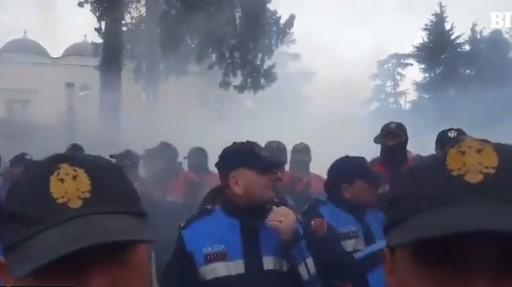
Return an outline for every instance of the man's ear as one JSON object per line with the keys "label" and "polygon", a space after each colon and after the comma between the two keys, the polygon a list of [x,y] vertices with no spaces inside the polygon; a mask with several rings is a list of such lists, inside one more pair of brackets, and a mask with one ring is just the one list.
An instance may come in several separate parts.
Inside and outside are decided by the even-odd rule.
{"label": "man's ear", "polygon": [[242,189],[243,191],[242,183],[240,175],[241,171],[239,170],[231,173],[228,177],[228,179],[229,185],[234,192],[239,195],[242,195]]}
{"label": "man's ear", "polygon": [[384,267],[385,275],[387,283],[387,286],[392,287],[398,287],[398,285],[396,275],[396,269],[394,264],[394,260],[392,252],[387,248],[384,251]]}

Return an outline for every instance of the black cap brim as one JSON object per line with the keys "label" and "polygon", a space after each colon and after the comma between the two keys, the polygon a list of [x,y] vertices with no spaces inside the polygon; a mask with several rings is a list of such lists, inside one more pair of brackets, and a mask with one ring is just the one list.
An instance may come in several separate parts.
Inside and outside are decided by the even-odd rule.
{"label": "black cap brim", "polygon": [[375,139],[373,140],[375,144],[380,144],[378,145],[382,144],[383,140],[383,138],[381,134],[379,134],[373,138]]}
{"label": "black cap brim", "polygon": [[393,226],[386,228],[386,238],[388,246],[394,247],[398,247],[423,240],[460,234],[486,232],[501,232],[512,233],[512,225],[511,206],[506,204],[480,203],[474,203],[472,204],[453,206],[447,206],[419,213],[402,222],[398,222]]}
{"label": "black cap brim", "polygon": [[147,220],[143,217],[129,214],[95,214],[78,217],[48,229],[26,240],[11,246],[5,246],[5,257],[8,264],[8,270],[9,274],[17,278],[23,277],[53,261],[70,254],[81,249],[116,242],[152,242],[153,240]]}
{"label": "black cap brim", "polygon": [[261,158],[260,160],[253,162],[253,163],[243,167],[254,171],[263,174],[276,172],[283,168],[284,164],[280,161],[269,158]]}

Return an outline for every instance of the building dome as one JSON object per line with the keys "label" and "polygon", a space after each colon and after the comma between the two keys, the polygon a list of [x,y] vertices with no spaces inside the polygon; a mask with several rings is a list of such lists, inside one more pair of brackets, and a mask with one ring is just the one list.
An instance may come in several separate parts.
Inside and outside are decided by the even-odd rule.
{"label": "building dome", "polygon": [[62,57],[72,56],[89,57],[94,57],[95,55],[94,48],[91,42],[88,41],[86,37],[82,40],[84,41],[73,44],[64,50]]}
{"label": "building dome", "polygon": [[50,55],[46,49],[38,42],[28,38],[26,31],[23,37],[15,39],[9,41],[0,49],[0,53],[18,53],[36,55],[46,57],[50,57]]}

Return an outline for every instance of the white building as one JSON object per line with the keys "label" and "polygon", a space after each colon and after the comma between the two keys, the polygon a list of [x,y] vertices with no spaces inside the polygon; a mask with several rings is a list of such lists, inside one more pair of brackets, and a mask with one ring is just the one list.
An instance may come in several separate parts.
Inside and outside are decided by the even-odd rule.
{"label": "white building", "polygon": [[[0,153],[7,157],[22,150],[40,156],[60,151],[72,141],[83,143],[88,151],[102,153],[117,151],[111,149],[129,147],[140,150],[162,140],[169,140],[183,151],[193,145],[206,145],[215,150],[236,139],[258,138],[263,135],[272,139],[281,136],[280,129],[296,121],[296,117],[287,120],[284,111],[301,105],[301,86],[312,77],[305,72],[291,73],[280,73],[281,82],[256,97],[226,92],[218,87],[218,73],[196,68],[185,77],[169,78],[162,85],[156,110],[147,111],[142,85],[136,83],[133,76],[131,63],[126,61],[123,70],[122,95],[122,147],[107,146],[100,136],[101,124],[99,120],[99,53],[88,40],[70,45],[60,57],[52,57],[40,43],[29,38],[26,34],[22,37],[8,41],[0,50]],[[284,63],[297,60],[283,53],[280,58]],[[287,101],[287,93],[296,98],[293,102]]]}

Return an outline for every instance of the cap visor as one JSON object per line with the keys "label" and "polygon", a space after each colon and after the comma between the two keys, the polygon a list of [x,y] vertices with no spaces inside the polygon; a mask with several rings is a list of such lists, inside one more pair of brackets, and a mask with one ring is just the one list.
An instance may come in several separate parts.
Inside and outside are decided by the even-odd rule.
{"label": "cap visor", "polygon": [[5,249],[5,257],[8,264],[8,273],[17,278],[26,276],[35,270],[55,260],[84,248],[105,244],[117,242],[150,242],[153,240],[150,234],[149,225],[144,217],[126,214],[95,214],[78,217],[46,230],[26,240]]}
{"label": "cap visor", "polygon": [[381,134],[377,134],[379,135],[375,136],[374,141],[375,144],[382,144],[382,138]]}
{"label": "cap visor", "polygon": [[269,173],[277,171],[281,169],[285,165],[281,162],[273,159],[261,159],[261,160],[257,162],[252,166],[247,168],[249,168],[260,173]]}
{"label": "cap visor", "polygon": [[397,223],[397,226],[389,229],[386,233],[386,238],[388,246],[398,246],[407,244],[426,239],[445,236],[467,233],[490,232],[512,232],[512,211],[511,206],[506,204],[500,205],[493,203],[479,203],[478,205],[474,203],[469,205],[447,206],[436,209],[423,212],[413,216],[409,219],[403,222]]}

